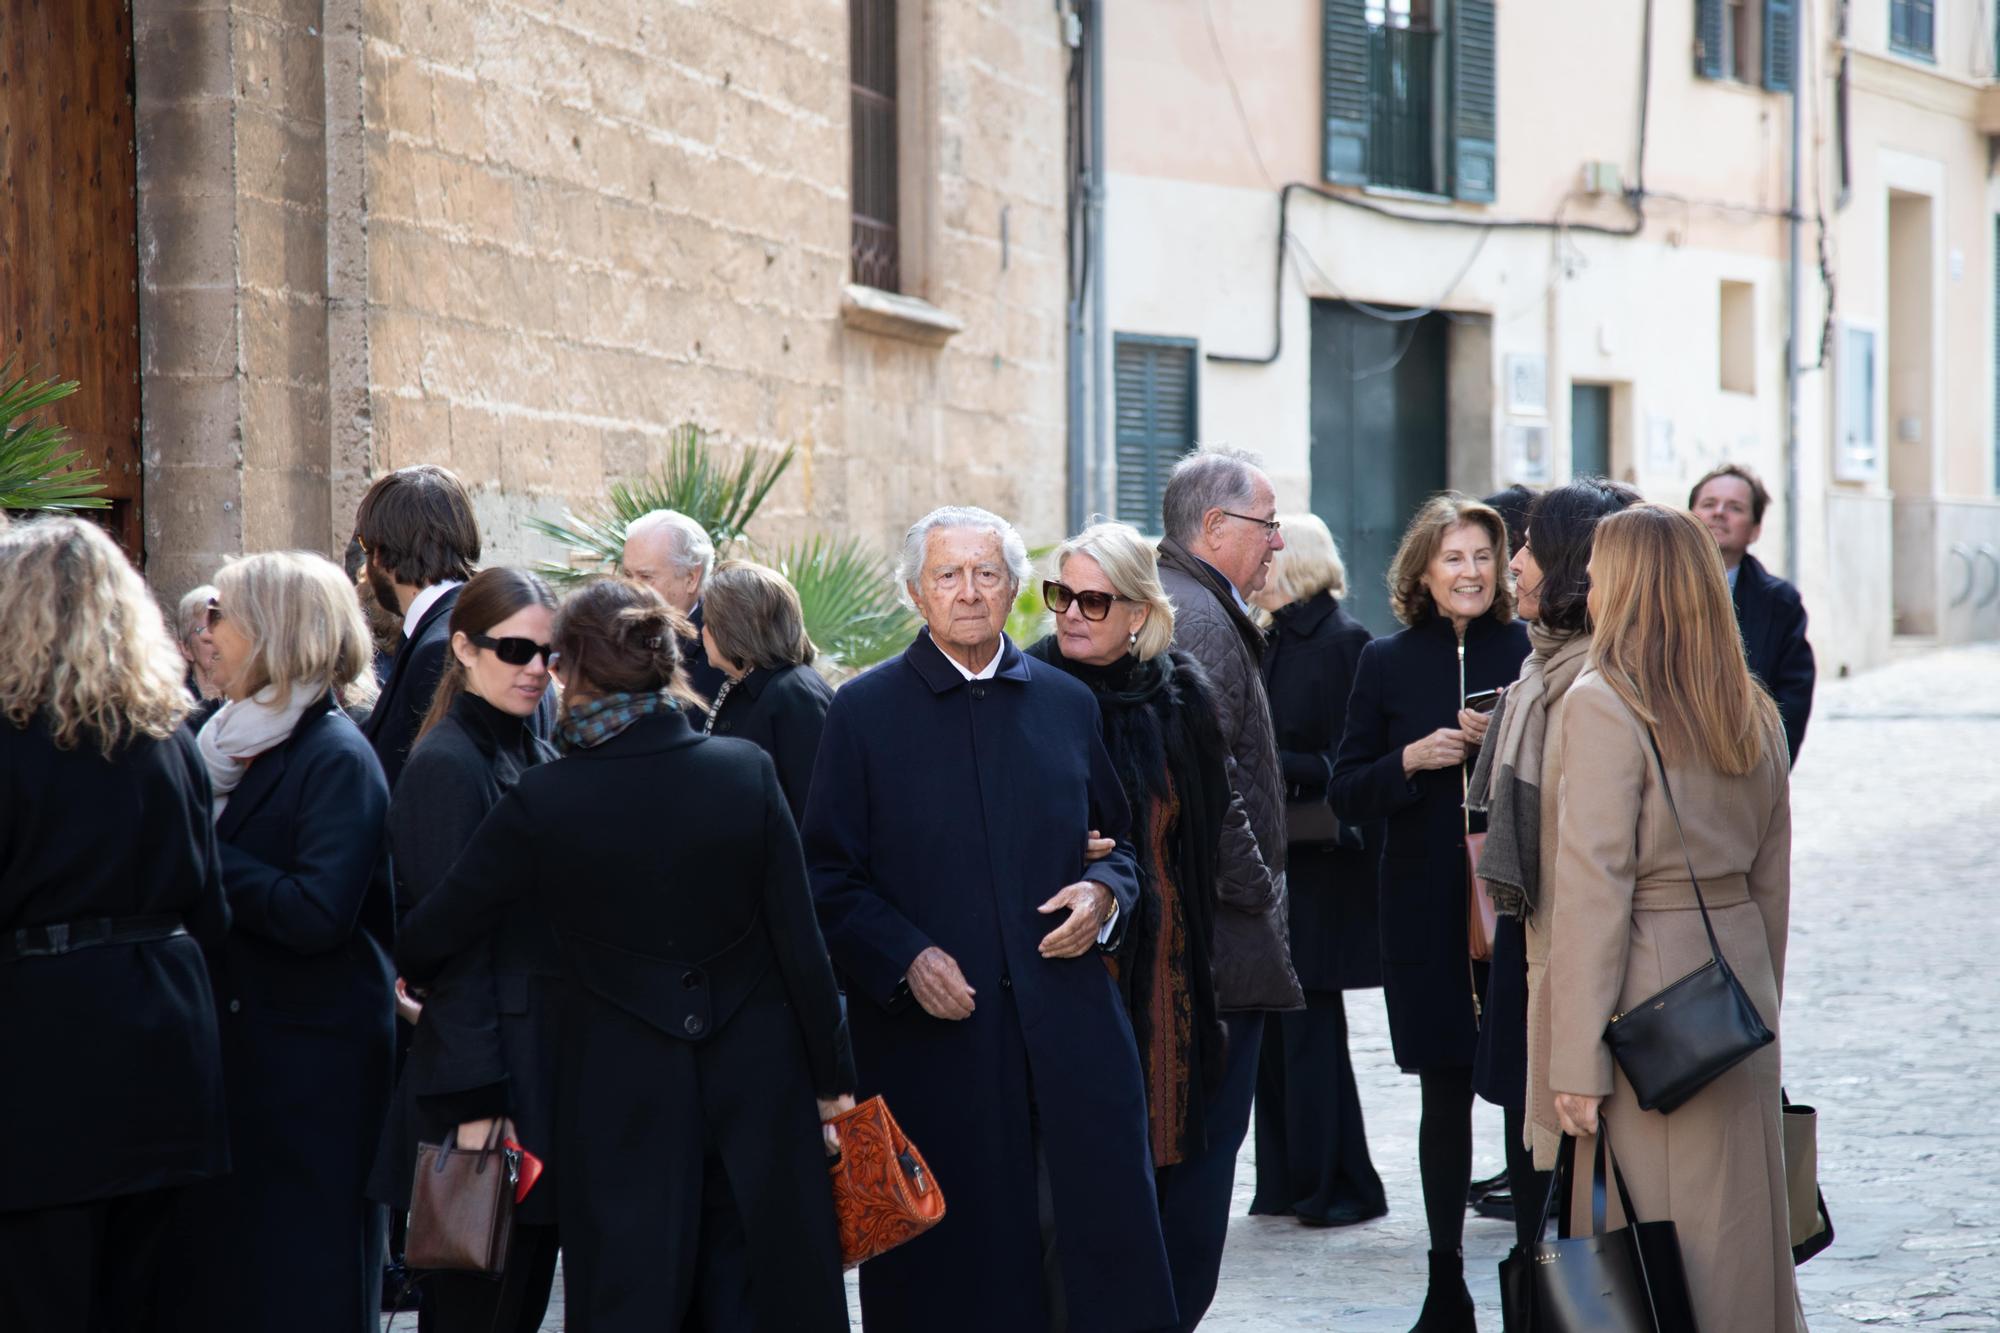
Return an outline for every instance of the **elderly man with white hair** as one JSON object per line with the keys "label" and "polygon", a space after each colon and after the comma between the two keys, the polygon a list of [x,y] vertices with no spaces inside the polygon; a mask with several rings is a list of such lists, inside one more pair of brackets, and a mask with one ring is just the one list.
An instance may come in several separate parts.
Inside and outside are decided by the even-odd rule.
{"label": "elderly man with white hair", "polygon": [[[904,595],[927,623],[907,652],[847,684],[832,700],[802,830],[822,932],[845,981],[862,1097],[880,1093],[932,1165],[949,1210],[933,1231],[865,1265],[860,1276],[864,1321],[871,1330],[1138,1330],[1173,1325],[1175,1308],[1155,1197],[1145,1096],[1135,1040],[1099,948],[1110,944],[1137,899],[1138,878],[1121,784],[1101,741],[1099,708],[1087,685],[1017,649],[1002,627],[1030,567],[1022,539],[1005,520],[978,508],[936,509],[908,531],[898,576]],[[1096,830],[1116,844],[1107,856],[1086,863],[1086,839]]]}
{"label": "elderly man with white hair", "polygon": [[691,632],[680,637],[681,663],[690,684],[706,703],[714,700],[726,676],[708,662],[702,643],[702,591],[715,563],[715,543],[697,521],[675,510],[662,509],[648,512],[627,524],[620,564],[623,573],[649,585],[688,622]]}

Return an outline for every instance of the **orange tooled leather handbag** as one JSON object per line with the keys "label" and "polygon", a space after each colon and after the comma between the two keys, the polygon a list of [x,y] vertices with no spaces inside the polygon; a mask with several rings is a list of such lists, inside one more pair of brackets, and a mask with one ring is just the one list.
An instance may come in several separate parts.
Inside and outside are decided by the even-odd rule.
{"label": "orange tooled leather handbag", "polygon": [[843,1268],[849,1270],[912,1239],[936,1225],[945,1215],[945,1200],[925,1161],[890,1113],[881,1096],[872,1097],[830,1121],[838,1133],[841,1148],[829,1167],[841,1243]]}

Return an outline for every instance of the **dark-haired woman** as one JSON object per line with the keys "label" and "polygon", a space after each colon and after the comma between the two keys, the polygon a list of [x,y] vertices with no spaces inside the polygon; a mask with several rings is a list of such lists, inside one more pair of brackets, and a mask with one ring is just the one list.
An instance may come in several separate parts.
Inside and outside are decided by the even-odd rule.
{"label": "dark-haired woman", "polygon": [[[494,932],[449,960],[425,994],[370,1190],[400,1212],[409,1208],[417,1144],[455,1136],[462,1147],[482,1146],[496,1119],[505,1119],[519,1142],[544,1160],[545,1174],[518,1208],[506,1272],[498,1283],[477,1275],[439,1271],[424,1278],[424,1328],[442,1333],[538,1329],[548,1301],[557,1254],[553,1084],[560,962],[549,923],[531,903],[510,910]],[[496,566],[478,573],[461,588],[450,612],[448,663],[390,805],[389,828],[399,903],[407,909],[435,891],[486,815],[528,770],[556,756],[533,732],[532,721],[548,686],[554,599],[543,580],[523,570]]]}
{"label": "dark-haired woman", "polygon": [[704,618],[699,632],[708,662],[725,677],[713,696],[705,728],[709,733],[752,741],[772,757],[795,822],[801,822],[827,711],[833,699],[832,687],[810,666],[818,653],[805,630],[797,592],[779,571],[747,562],[728,562],[715,569],[703,586]]}
{"label": "dark-haired woman", "polygon": [[1474,754],[1459,717],[1467,695],[1513,682],[1528,651],[1527,633],[1512,617],[1512,596],[1506,582],[1507,536],[1501,514],[1479,502],[1453,492],[1429,500],[1411,521],[1390,568],[1392,610],[1408,628],[1367,644],[1360,657],[1329,793],[1333,810],[1345,822],[1388,821],[1379,896],[1385,995],[1396,1063],[1421,1079],[1419,1162],[1430,1242],[1428,1292],[1414,1333],[1465,1333],[1475,1327],[1473,1303],[1463,1280],[1462,1236],[1472,1164],[1473,1077],[1486,965],[1471,961],[1468,938],[1468,830],[1464,783]]}
{"label": "dark-haired woman", "polygon": [[[1529,513],[1525,542],[1512,558],[1517,614],[1527,625],[1532,652],[1493,714],[1461,713],[1460,724],[1481,752],[1468,789],[1467,807],[1488,816],[1489,838],[1480,869],[1496,903],[1497,915],[1484,1013],[1473,1075],[1479,1096],[1504,1109],[1508,1183],[1514,1199],[1518,1243],[1531,1243],[1548,1185],[1546,1174],[1535,1170],[1525,1121],[1529,1082],[1529,977],[1547,967],[1547,919],[1536,914],[1543,880],[1554,865],[1557,796],[1562,772],[1557,732],[1548,724],[1553,711],[1587,663],[1590,645],[1587,603],[1592,536],[1599,520],[1641,500],[1634,489],[1607,479],[1585,477],[1537,497]],[[1552,1111],[1545,1109],[1533,1136],[1546,1144],[1545,1160],[1552,1159],[1558,1136]],[[1540,1061],[1546,1083],[1546,1052]]]}
{"label": "dark-haired woman", "polygon": [[846,1303],[820,1123],[850,1105],[855,1080],[836,989],[808,890],[798,836],[771,760],[751,744],[704,735],[690,725],[671,614],[656,592],[637,582],[607,578],[569,595],[555,618],[556,667],[566,687],[561,732],[567,756],[526,772],[495,808],[444,882],[410,912],[397,952],[407,978],[428,983],[527,904],[552,923],[565,976],[556,1072],[556,1153],[564,1176],[558,1204],[570,1316],[579,1328],[846,1329]]}

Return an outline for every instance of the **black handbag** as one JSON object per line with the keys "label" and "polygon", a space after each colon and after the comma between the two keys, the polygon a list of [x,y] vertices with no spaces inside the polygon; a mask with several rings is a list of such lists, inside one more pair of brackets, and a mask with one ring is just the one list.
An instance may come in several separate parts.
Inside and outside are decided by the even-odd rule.
{"label": "black handbag", "polygon": [[[1564,1136],[1533,1244],[1518,1248],[1499,1266],[1504,1320],[1508,1333],[1697,1333],[1675,1224],[1671,1220],[1640,1222],[1600,1122],[1592,1184],[1592,1236],[1574,1237],[1571,1217],[1576,1139]],[[1606,1232],[1606,1169],[1617,1187],[1627,1226]],[[1545,1239],[1551,1213],[1561,1200],[1558,1239]]]}
{"label": "black handbag", "polygon": [[1814,1107],[1791,1103],[1781,1087],[1782,1130],[1794,1265],[1801,1265],[1829,1247],[1835,1239],[1835,1231],[1817,1178],[1817,1113]]}
{"label": "black handbag", "polygon": [[1721,953],[1695,872],[1658,744],[1648,732],[1667,801],[1677,826],[1712,958],[1657,993],[1610,1019],[1604,1037],[1643,1110],[1673,1111],[1717,1077],[1775,1040]]}

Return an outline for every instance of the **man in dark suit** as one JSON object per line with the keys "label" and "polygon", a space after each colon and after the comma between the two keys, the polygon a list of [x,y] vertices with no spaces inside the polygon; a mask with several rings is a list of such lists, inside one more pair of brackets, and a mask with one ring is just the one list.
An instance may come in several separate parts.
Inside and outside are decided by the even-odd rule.
{"label": "man in dark suit", "polygon": [[1705,523],[1717,541],[1726,568],[1749,667],[1770,689],[1782,717],[1792,762],[1796,762],[1810,716],[1816,671],[1812,650],[1806,638],[1807,615],[1798,592],[1791,584],[1767,571],[1747,550],[1759,538],[1770,495],[1755,473],[1741,464],[1724,462],[1698,481],[1690,493],[1689,509]]}
{"label": "man in dark suit", "polygon": [[413,465],[376,479],[358,506],[355,534],[365,553],[367,578],[380,604],[402,615],[403,636],[374,710],[363,729],[393,790],[443,672],[449,643],[448,621],[460,585],[472,576],[481,552],[481,539],[468,493],[452,472],[436,465]]}
{"label": "man in dark suit", "polygon": [[714,565],[714,543],[698,522],[678,511],[663,509],[646,513],[628,524],[620,565],[624,573],[651,586],[688,623],[689,633],[680,636],[682,664],[690,685],[706,704],[714,700],[726,677],[709,663],[702,641],[702,593]]}

